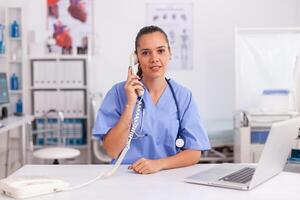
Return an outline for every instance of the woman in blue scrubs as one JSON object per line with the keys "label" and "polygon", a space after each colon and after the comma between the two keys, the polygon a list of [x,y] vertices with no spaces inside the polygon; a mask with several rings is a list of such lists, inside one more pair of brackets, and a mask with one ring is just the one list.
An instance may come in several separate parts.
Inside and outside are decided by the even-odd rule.
{"label": "woman in blue scrubs", "polygon": [[[135,110],[135,106],[138,98],[136,91],[141,90],[145,90],[142,99],[142,108],[137,129],[131,142],[131,146],[124,159],[122,164],[130,164],[129,168],[140,174],[145,174],[154,173],[161,170],[182,167],[192,165],[199,162],[201,155],[201,150],[206,150],[210,149],[210,144],[193,97],[191,91],[182,86],[173,80],[166,79],[165,76],[171,56],[171,52],[169,42],[166,33],[160,28],[156,26],[148,26],[141,29],[136,37],[135,48],[139,63],[139,76],[132,74],[130,68],[128,71],[127,80],[113,86],[107,94],[98,112],[95,126],[92,133],[103,140],[104,147],[110,157],[116,159],[126,145]],[[175,143],[181,140],[182,145],[180,149]]]}

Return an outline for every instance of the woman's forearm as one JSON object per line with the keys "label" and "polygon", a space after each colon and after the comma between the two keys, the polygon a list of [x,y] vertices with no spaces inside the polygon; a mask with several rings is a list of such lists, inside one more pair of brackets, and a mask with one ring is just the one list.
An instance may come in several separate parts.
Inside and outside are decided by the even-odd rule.
{"label": "woman's forearm", "polygon": [[127,141],[132,119],[132,114],[134,110],[134,106],[126,105],[126,106],[117,124],[111,129],[109,131],[104,138],[103,142],[104,146],[105,149],[108,155],[113,158],[117,158],[125,146]]}
{"label": "woman's forearm", "polygon": [[182,151],[177,154],[176,155],[161,159],[160,160],[162,165],[162,169],[169,169],[183,167],[189,166],[197,163],[200,161],[201,153],[201,151],[188,149],[183,151]]}

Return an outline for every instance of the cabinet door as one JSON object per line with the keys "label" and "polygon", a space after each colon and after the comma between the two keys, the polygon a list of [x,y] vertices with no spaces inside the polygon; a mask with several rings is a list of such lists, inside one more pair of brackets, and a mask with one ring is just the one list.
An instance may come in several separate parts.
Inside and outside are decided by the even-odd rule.
{"label": "cabinet door", "polygon": [[234,161],[237,163],[247,163],[251,162],[250,145],[250,127],[243,127],[235,129],[234,144]]}
{"label": "cabinet door", "polygon": [[256,163],[259,161],[260,157],[264,147],[264,145],[257,144],[253,144],[252,143],[250,152],[251,156],[251,162]]}
{"label": "cabinet door", "polygon": [[85,73],[85,68],[84,61],[82,60],[61,60],[59,63],[59,65],[57,65],[59,69],[58,78],[59,76],[59,86],[65,88],[84,87],[85,83],[85,77],[84,79]]}

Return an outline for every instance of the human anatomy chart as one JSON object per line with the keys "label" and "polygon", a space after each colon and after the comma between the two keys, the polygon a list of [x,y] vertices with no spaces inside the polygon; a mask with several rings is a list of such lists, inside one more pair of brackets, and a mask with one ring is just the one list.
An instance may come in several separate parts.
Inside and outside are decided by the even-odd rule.
{"label": "human anatomy chart", "polygon": [[147,6],[147,25],[156,25],[160,27],[167,33],[172,51],[172,57],[170,65],[170,69],[175,69],[190,70],[194,67],[192,66],[193,60],[193,45],[192,47],[193,29],[192,21],[193,13],[193,5],[190,3],[182,3],[178,4],[170,3],[148,3]]}

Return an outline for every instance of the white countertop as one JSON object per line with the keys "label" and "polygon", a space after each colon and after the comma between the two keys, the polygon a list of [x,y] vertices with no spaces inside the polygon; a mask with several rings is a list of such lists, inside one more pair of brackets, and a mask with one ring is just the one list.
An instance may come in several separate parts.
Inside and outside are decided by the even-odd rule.
{"label": "white countertop", "polygon": [[[177,200],[190,199],[199,199],[203,200],[214,199],[228,199],[232,200],[237,199],[239,200],[244,199],[299,199],[300,195],[298,191],[300,184],[300,174],[283,172],[274,178],[250,191],[242,191],[192,184],[186,183],[182,180],[186,177],[213,166],[212,164],[199,164],[189,167],[162,171],[151,175],[143,175],[137,174],[127,169],[125,165],[121,166],[117,173],[111,177],[103,180],[99,180],[87,186],[77,190],[67,192],[63,192],[41,196],[32,199],[46,200],[53,199],[73,200],[112,199],[116,199],[120,200],[125,199],[152,199]],[[11,176],[28,175],[39,175],[52,177],[62,179],[71,183],[71,185],[76,185],[85,182],[101,173],[103,173],[110,169],[111,165],[26,165]],[[0,199],[10,199],[10,198],[0,195]]]}

